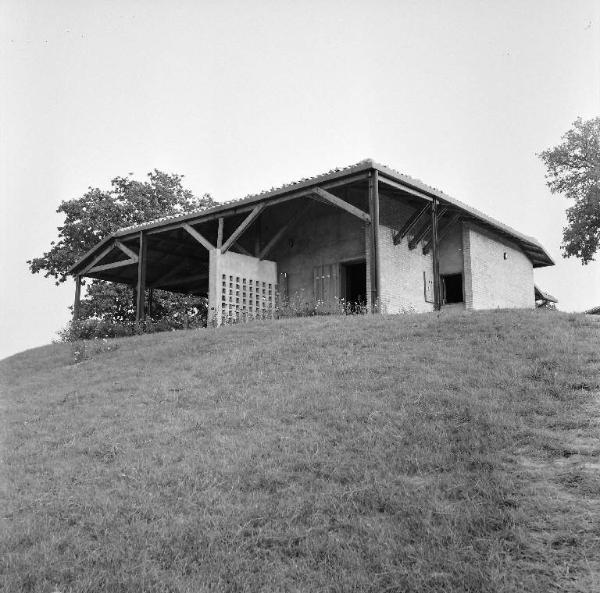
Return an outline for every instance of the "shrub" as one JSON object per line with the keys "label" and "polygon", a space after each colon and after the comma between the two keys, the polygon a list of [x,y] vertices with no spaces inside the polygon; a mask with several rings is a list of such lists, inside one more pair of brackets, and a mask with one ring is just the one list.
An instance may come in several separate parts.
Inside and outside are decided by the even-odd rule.
{"label": "shrub", "polygon": [[70,321],[67,326],[58,332],[59,342],[76,342],[82,340],[96,340],[125,337],[138,334],[197,328],[206,326],[206,319],[204,315],[182,314],[175,313],[173,316],[156,319],[148,318],[142,322],[128,321],[117,321],[109,319],[99,319],[93,318]]}

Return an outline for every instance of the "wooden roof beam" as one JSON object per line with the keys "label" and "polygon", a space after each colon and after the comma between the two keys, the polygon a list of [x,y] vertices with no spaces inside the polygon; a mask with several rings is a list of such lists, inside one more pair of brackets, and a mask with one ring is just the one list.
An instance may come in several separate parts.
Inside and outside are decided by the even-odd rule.
{"label": "wooden roof beam", "polygon": [[379,177],[379,181],[389,186],[401,191],[415,196],[421,199],[429,202],[433,202],[433,198],[424,193],[404,185],[388,178],[380,172]]}
{"label": "wooden roof beam", "polygon": [[[440,243],[447,235],[454,224],[459,221],[460,217],[460,213],[455,213],[446,223],[439,233],[438,236],[438,243]],[[423,254],[427,255],[431,249],[432,245],[431,239],[423,248]]]}
{"label": "wooden roof beam", "polygon": [[190,225],[185,222],[181,227],[199,243],[209,251],[215,249],[215,246],[209,241],[200,233]]}
{"label": "wooden roof beam", "polygon": [[410,233],[420,221],[425,214],[429,211],[431,207],[429,203],[413,214],[399,231],[394,234],[393,240],[394,246],[400,243],[404,237]]}
{"label": "wooden roof beam", "polygon": [[120,241],[116,240],[118,241],[115,241],[115,246],[131,259],[135,259],[137,263],[138,258],[138,254],[131,249],[125,245]]}
{"label": "wooden roof beam", "polygon": [[[414,249],[422,239],[431,232],[432,224],[431,226],[431,221],[428,221],[412,239],[408,245],[409,249]],[[439,212],[438,216],[438,220],[440,220],[448,210],[446,207],[442,207]]]}
{"label": "wooden roof beam", "polygon": [[111,243],[96,256],[79,274],[83,276],[91,269],[97,265],[100,261],[114,249],[114,243]]}
{"label": "wooden roof beam", "polygon": [[95,273],[108,270],[117,268],[127,266],[138,263],[138,257],[136,254],[135,258],[130,258],[126,260],[105,264],[95,266],[87,271],[87,273]]}
{"label": "wooden roof beam", "polygon": [[255,206],[248,216],[244,219],[222,246],[221,251],[224,255],[232,246],[241,236],[261,213],[265,209],[266,205],[264,202]]}
{"label": "wooden roof beam", "polygon": [[364,222],[369,223],[371,222],[371,218],[369,214],[336,196],[320,188],[315,188],[313,191],[318,197],[334,206],[335,206],[344,210],[350,214],[359,218]]}

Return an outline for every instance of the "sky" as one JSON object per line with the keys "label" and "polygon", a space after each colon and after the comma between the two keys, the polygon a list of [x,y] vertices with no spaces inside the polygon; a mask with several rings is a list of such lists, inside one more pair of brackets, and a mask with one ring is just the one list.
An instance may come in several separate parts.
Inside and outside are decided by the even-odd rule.
{"label": "sky", "polygon": [[372,0],[237,1],[167,0],[56,0],[52,2],[0,0],[0,194],[0,357],[50,342],[67,322],[74,294],[73,281],[56,288],[52,279],[30,273],[25,261],[48,250],[63,219],[55,212],[61,201],[79,197],[91,186],[109,189],[111,178],[132,173],[141,180],[153,168],[184,175],[184,185],[198,195],[207,192],[221,202],[370,158],[426,182],[539,240],[556,261],[555,267],[535,270],[535,283],[558,298],[560,310],[580,311],[600,304],[600,261],[584,266],[576,259],[563,259],[560,247],[568,200],[550,193],[544,181],[545,170],[536,153],[557,144],[578,116],[586,119],[600,115],[600,3],[596,0]]}

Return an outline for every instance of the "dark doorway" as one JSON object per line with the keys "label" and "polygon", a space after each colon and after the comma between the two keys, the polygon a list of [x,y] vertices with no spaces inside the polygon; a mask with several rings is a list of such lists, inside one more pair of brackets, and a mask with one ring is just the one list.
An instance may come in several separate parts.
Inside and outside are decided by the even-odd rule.
{"label": "dark doorway", "polygon": [[453,274],[451,275],[442,275],[443,304],[460,303],[464,302],[463,295],[463,289],[462,274]]}
{"label": "dark doorway", "polygon": [[352,312],[358,307],[362,307],[366,306],[366,261],[362,261],[346,264],[342,264],[342,285],[344,298],[351,308]]}

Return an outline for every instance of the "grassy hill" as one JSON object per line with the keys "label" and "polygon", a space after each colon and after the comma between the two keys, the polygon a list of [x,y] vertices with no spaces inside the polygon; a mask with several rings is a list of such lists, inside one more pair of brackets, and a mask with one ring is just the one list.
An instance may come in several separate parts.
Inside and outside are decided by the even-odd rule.
{"label": "grassy hill", "polygon": [[90,345],[76,355],[71,345],[59,344],[25,352],[0,362],[2,382],[2,547],[0,551],[0,582],[6,591],[54,592],[351,591],[486,591],[600,591],[600,318],[545,312],[501,312],[349,318],[314,318],[137,337]]}

